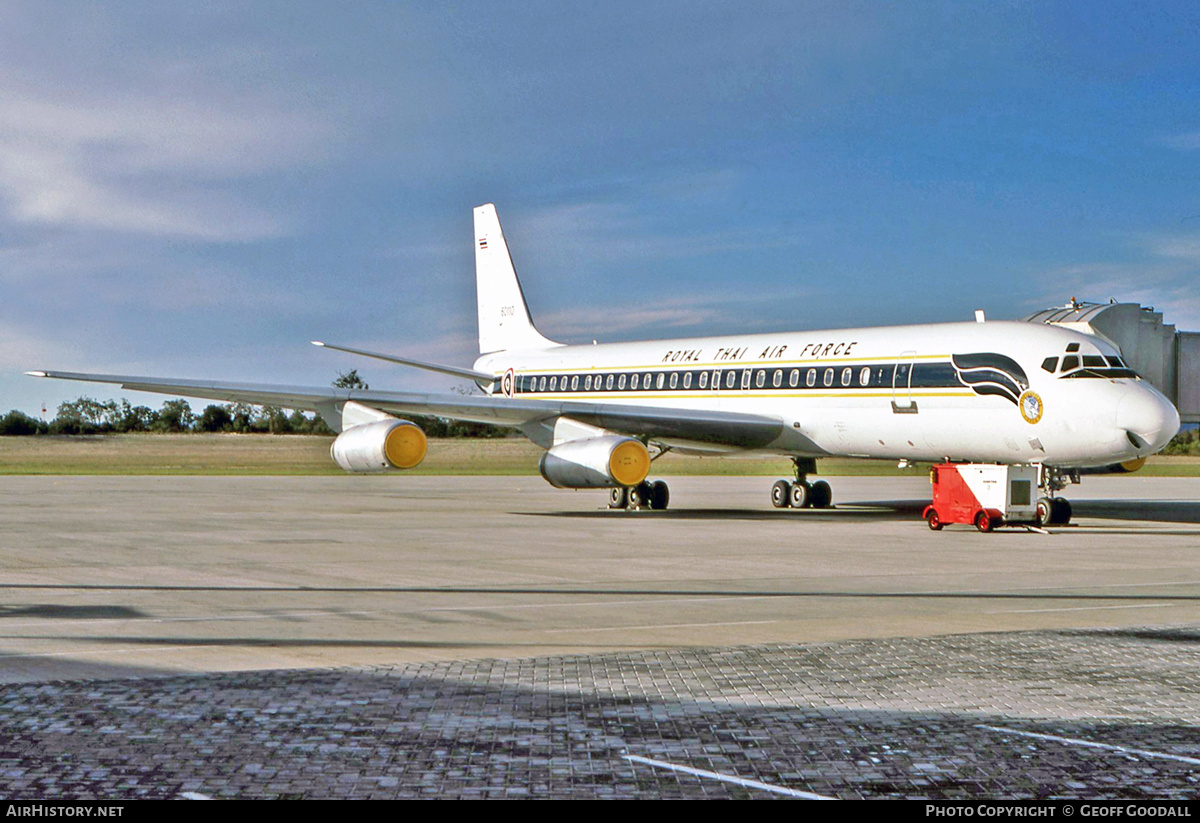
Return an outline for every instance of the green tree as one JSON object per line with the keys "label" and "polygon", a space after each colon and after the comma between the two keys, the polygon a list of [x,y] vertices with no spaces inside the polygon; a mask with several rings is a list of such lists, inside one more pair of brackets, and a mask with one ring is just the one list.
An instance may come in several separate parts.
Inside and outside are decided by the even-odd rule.
{"label": "green tree", "polygon": [[119,414],[115,401],[101,402],[89,397],[81,397],[74,401],[68,401],[60,404],[55,420],[51,424],[50,429],[52,433],[72,434],[89,434],[114,430]]}
{"label": "green tree", "polygon": [[289,434],[292,430],[288,417],[282,408],[277,406],[263,405],[254,425],[255,430],[268,432],[272,434]]}
{"label": "green tree", "polygon": [[333,387],[366,390],[370,387],[358,374],[356,369],[353,369],[347,373],[338,372],[338,378],[332,382]]}
{"label": "green tree", "polygon": [[26,435],[43,434],[48,431],[48,425],[19,411],[14,409],[0,419],[0,435]]}
{"label": "green tree", "polygon": [[240,433],[249,433],[254,431],[254,421],[255,411],[254,407],[250,404],[242,402],[237,402],[229,405],[229,411],[232,421],[231,430]]}
{"label": "green tree", "polygon": [[191,411],[189,403],[182,399],[173,399],[165,402],[153,421],[150,427],[152,431],[162,433],[176,433],[189,431],[195,420],[195,414]]}
{"label": "green tree", "polygon": [[116,417],[115,430],[119,432],[144,432],[149,431],[150,427],[156,416],[156,412],[149,407],[144,405],[132,406],[127,399],[122,398]]}
{"label": "green tree", "polygon": [[220,432],[233,430],[234,420],[227,406],[211,404],[204,409],[196,421],[195,428],[202,432]]}

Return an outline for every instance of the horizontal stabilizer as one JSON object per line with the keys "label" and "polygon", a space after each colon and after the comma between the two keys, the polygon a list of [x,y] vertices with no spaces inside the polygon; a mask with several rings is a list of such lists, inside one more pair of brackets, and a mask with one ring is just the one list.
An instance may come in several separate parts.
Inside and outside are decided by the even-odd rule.
{"label": "horizontal stabilizer", "polygon": [[469,369],[430,363],[401,357],[330,344],[320,341],[311,341],[316,346],[382,360],[421,369],[489,383],[493,381],[494,375]]}

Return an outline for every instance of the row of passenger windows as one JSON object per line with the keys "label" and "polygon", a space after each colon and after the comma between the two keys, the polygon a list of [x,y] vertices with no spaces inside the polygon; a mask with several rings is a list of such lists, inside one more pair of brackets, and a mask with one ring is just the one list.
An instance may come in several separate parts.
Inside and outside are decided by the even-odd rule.
{"label": "row of passenger windows", "polygon": [[883,367],[844,367],[839,370],[833,367],[783,370],[751,369],[732,370],[612,373],[577,375],[524,375],[517,378],[517,391],[523,393],[543,392],[680,390],[705,389],[798,388],[803,384],[806,388],[842,386],[891,387],[893,366]]}

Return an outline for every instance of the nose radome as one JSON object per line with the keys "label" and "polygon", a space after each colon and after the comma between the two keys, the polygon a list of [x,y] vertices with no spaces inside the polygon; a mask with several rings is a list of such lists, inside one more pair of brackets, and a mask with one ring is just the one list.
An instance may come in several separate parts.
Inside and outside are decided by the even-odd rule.
{"label": "nose radome", "polygon": [[1145,444],[1148,453],[1155,453],[1164,448],[1179,430],[1180,420],[1177,410],[1165,396],[1153,388],[1138,386],[1137,390],[1126,393],[1118,404],[1116,412],[1116,424],[1141,441],[1138,446]]}

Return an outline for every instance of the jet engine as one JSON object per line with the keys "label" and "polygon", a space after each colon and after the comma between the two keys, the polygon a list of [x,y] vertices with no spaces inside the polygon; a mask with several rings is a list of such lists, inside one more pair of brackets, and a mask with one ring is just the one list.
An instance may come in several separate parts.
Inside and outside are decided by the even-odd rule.
{"label": "jet engine", "polygon": [[331,456],[340,467],[349,472],[382,472],[392,468],[407,469],[417,466],[426,455],[427,443],[424,432],[412,422],[389,417],[377,421],[353,426],[344,430],[334,441],[331,447]]}
{"label": "jet engine", "polygon": [[1137,471],[1145,465],[1146,461],[1145,456],[1120,463],[1099,467],[1081,469],[1082,474],[1096,475],[1103,474],[1119,474],[1132,473]]}
{"label": "jet engine", "polygon": [[644,444],[635,439],[619,435],[605,435],[597,437],[569,441],[555,445],[544,454],[539,463],[539,469],[543,477],[552,485],[559,488],[580,488],[633,487],[645,480],[650,468],[650,457]]}

